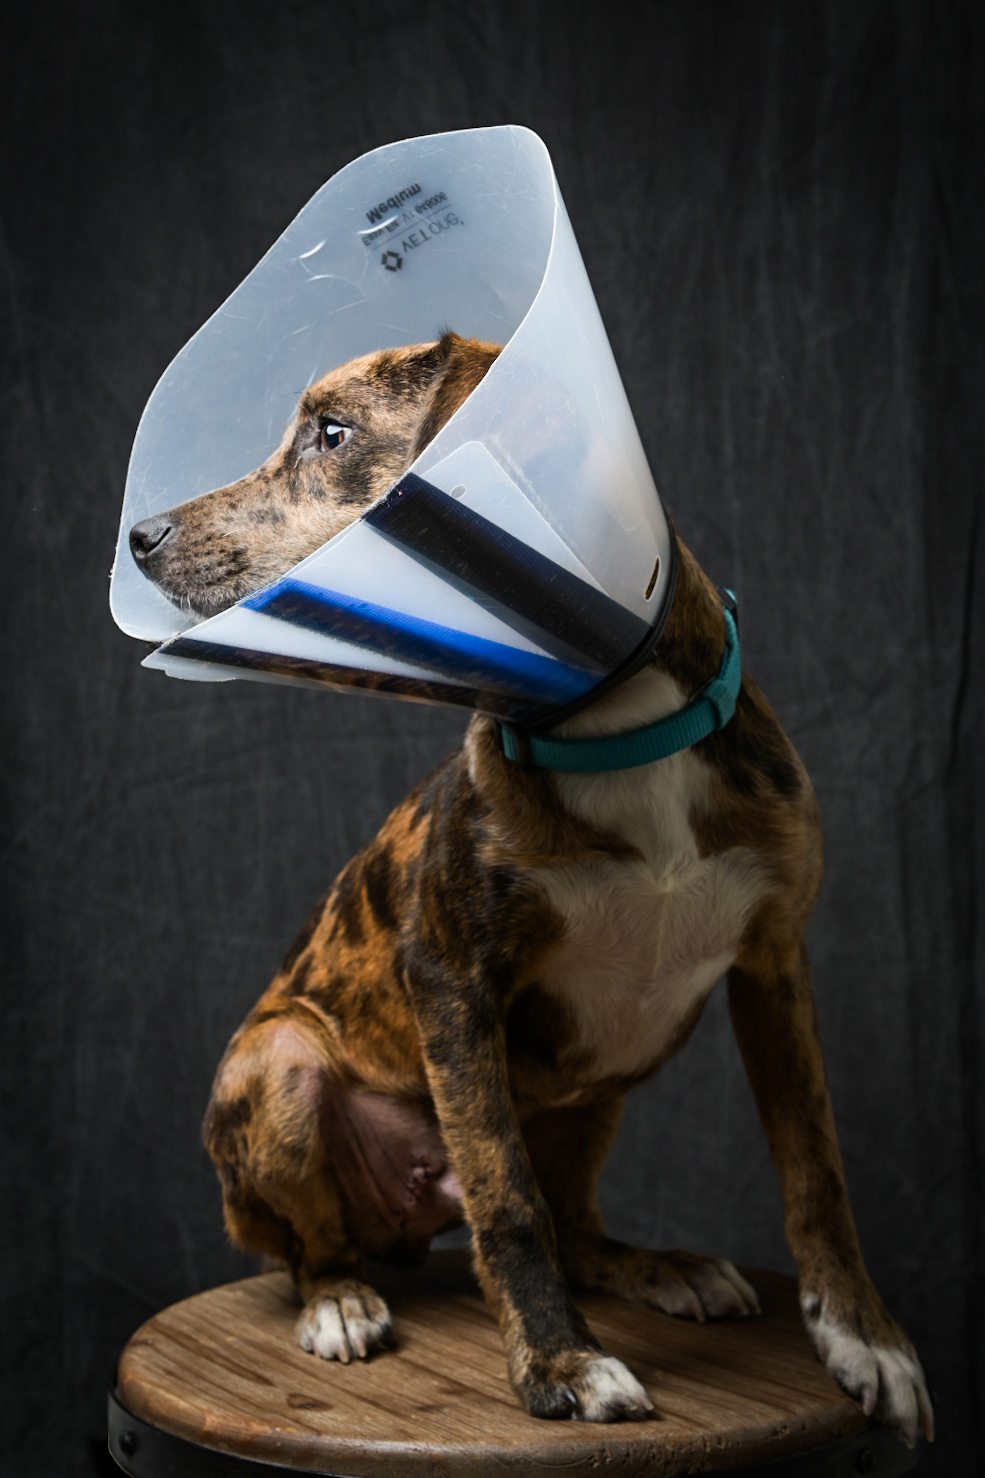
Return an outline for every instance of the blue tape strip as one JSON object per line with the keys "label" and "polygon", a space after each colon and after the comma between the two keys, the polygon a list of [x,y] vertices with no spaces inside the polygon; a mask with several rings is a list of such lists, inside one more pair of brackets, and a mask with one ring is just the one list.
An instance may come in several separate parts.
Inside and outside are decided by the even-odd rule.
{"label": "blue tape strip", "polygon": [[402,661],[428,667],[482,687],[498,688],[546,703],[567,703],[583,695],[598,682],[598,674],[558,660],[479,637],[361,599],[288,577],[239,603],[261,613],[359,645]]}

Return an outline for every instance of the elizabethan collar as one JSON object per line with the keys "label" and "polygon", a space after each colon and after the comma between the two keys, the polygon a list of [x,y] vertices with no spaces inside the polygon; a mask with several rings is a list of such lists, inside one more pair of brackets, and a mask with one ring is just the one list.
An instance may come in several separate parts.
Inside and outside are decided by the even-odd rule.
{"label": "elizabethan collar", "polygon": [[[544,143],[527,129],[509,126],[417,138],[380,148],[349,165],[324,185],[235,292],[180,352],[152,394],[140,423],[131,458],[111,588],[111,609],[124,632],[163,644],[145,662],[176,676],[213,679],[248,676],[348,686],[479,708],[517,723],[536,724],[580,704],[653,644],[673,592],[673,543]],[[273,453],[301,391],[330,369],[368,351],[433,340],[443,326],[505,347],[477,387],[399,481],[355,521],[281,578],[206,621],[179,610],[141,573],[128,552],[128,534],[134,523],[244,476]]]}

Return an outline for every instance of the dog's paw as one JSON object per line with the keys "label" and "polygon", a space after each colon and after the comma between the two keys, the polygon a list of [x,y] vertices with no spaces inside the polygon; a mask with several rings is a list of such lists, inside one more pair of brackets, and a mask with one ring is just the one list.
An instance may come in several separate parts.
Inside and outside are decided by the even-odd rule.
{"label": "dog's paw", "polygon": [[518,1386],[519,1394],[531,1415],[549,1419],[569,1419],[598,1422],[645,1419],[654,1415],[654,1406],[646,1391],[621,1361],[598,1351],[569,1351],[550,1364],[548,1369],[530,1373]]}
{"label": "dog's paw", "polygon": [[391,1343],[391,1316],[386,1303],[373,1289],[355,1280],[344,1280],[320,1290],[306,1305],[298,1319],[295,1330],[298,1342],[303,1349],[327,1359],[336,1359],[346,1365],[353,1357],[363,1359],[376,1350],[384,1348]]}
{"label": "dog's paw", "polygon": [[729,1260],[710,1258],[678,1250],[662,1252],[639,1253],[640,1264],[631,1270],[632,1283],[628,1294],[633,1300],[680,1318],[688,1318],[703,1322],[708,1319],[744,1318],[761,1312],[756,1292]]}
{"label": "dog's paw", "polygon": [[908,1446],[913,1446],[919,1431],[931,1442],[934,1437],[933,1411],[922,1367],[913,1347],[893,1320],[884,1315],[885,1327],[877,1337],[867,1339],[847,1322],[830,1314],[817,1294],[806,1293],[801,1300],[806,1325],[822,1363],[844,1391],[857,1400],[866,1414],[900,1430]]}
{"label": "dog's paw", "polygon": [[603,1422],[619,1420],[642,1420],[654,1414],[654,1406],[646,1391],[622,1362],[610,1356],[592,1359],[574,1380],[571,1387],[577,1399],[576,1415],[580,1420]]}

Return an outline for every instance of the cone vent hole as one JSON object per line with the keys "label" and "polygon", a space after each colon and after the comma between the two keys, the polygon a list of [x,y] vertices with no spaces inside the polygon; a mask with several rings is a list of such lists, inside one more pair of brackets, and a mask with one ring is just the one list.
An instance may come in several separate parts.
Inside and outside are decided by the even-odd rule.
{"label": "cone vent hole", "polygon": [[659,575],[661,562],[659,554],[658,555],[648,584],[645,593],[645,599],[649,600],[652,595],[654,589]]}

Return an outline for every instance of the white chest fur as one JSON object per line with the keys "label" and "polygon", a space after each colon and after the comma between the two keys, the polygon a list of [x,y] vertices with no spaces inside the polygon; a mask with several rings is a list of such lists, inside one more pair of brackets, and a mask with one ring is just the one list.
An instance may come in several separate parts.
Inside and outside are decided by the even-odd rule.
{"label": "white chest fur", "polygon": [[700,858],[690,819],[706,795],[710,774],[692,752],[684,751],[656,764],[613,774],[557,777],[563,799],[572,811],[633,843],[642,857],[629,861],[600,859],[578,864],[561,863],[539,869],[536,878],[565,922],[564,937],[540,983],[566,1005],[577,1030],[572,1052],[589,1053],[594,1077],[627,1076],[647,1071],[664,1054],[682,1024],[734,960],[748,918],[768,887],[756,853],[746,848]]}

